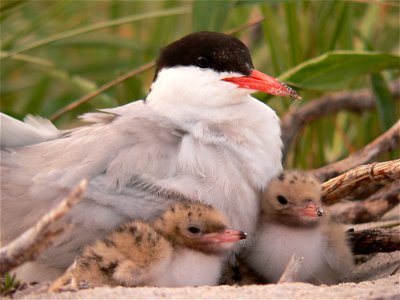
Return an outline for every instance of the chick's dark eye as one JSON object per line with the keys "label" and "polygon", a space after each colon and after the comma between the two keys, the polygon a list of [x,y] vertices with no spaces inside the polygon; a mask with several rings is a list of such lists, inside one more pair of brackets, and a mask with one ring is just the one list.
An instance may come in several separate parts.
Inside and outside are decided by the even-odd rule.
{"label": "chick's dark eye", "polygon": [[208,58],[203,56],[199,56],[196,60],[196,64],[201,68],[206,68],[210,66],[210,62]]}
{"label": "chick's dark eye", "polygon": [[200,229],[199,228],[194,226],[190,226],[189,228],[188,226],[188,231],[194,234],[196,234],[200,233]]}
{"label": "chick's dark eye", "polygon": [[279,195],[277,196],[277,200],[280,204],[284,205],[288,203],[288,200],[286,199],[287,198],[281,195]]}

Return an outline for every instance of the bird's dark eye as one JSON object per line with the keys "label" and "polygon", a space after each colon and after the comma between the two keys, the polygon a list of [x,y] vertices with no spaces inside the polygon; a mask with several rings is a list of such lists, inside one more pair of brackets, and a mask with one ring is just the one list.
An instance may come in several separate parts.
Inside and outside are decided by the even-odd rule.
{"label": "bird's dark eye", "polygon": [[277,200],[280,204],[285,205],[288,203],[288,200],[286,199],[287,198],[281,195],[278,195],[277,198]]}
{"label": "bird's dark eye", "polygon": [[194,234],[196,234],[200,233],[201,229],[200,231],[200,228],[194,226],[190,226],[189,228],[188,226],[188,231]]}
{"label": "bird's dark eye", "polygon": [[210,66],[210,62],[208,58],[203,56],[199,56],[196,61],[197,66],[199,66],[201,68],[208,68]]}

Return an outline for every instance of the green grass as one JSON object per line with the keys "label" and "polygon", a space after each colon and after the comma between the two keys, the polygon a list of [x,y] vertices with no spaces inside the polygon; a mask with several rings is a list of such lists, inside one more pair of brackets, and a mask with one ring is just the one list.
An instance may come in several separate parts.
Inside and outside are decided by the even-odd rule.
{"label": "green grass", "polygon": [[[29,113],[49,117],[62,108],[121,75],[152,61],[156,58],[161,47],[191,32],[200,30],[235,31],[234,35],[244,41],[250,48],[256,68],[266,73],[286,80],[298,90],[303,98],[300,104],[288,99],[255,95],[265,101],[282,117],[290,107],[302,105],[330,92],[370,88],[377,97],[377,111],[357,114],[345,112],[313,122],[303,131],[288,155],[287,167],[313,168],[341,158],[365,145],[391,126],[400,116],[399,101],[395,101],[388,93],[387,84],[399,76],[399,28],[400,6],[397,1],[242,1],[72,1],[19,1],[1,0],[0,5],[1,49],[0,61],[1,75],[1,111],[19,118]],[[73,126],[77,115],[100,108],[120,105],[145,97],[153,77],[153,70],[148,70],[126,80],[102,93],[64,115],[55,122],[57,126],[64,128]],[[245,24],[263,20],[254,26],[246,28]]]}
{"label": "green grass", "polygon": [[6,273],[5,275],[1,277],[0,288],[0,295],[3,296],[9,296],[16,292],[21,286],[21,282],[20,281],[16,279],[16,274],[10,275],[10,273]]}

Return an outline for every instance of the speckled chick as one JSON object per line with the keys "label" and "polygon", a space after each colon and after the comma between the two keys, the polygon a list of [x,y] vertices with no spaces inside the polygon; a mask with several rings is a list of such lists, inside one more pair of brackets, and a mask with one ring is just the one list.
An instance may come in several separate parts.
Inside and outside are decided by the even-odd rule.
{"label": "speckled chick", "polygon": [[218,281],[226,255],[234,243],[246,238],[246,234],[243,231],[228,229],[226,217],[213,207],[196,202],[175,203],[160,216],[148,224],[140,221],[129,222],[120,227],[105,238],[85,247],[82,254],[76,258],[71,267],[57,280],[51,285],[50,290],[57,291],[67,288],[72,289],[88,288],[105,285],[114,286],[153,286],[176,287],[183,286],[216,285]]}
{"label": "speckled chick", "polygon": [[342,281],[345,274],[349,272],[353,264],[352,254],[347,242],[345,233],[341,226],[330,219],[327,209],[322,206],[320,184],[316,178],[302,171],[295,170],[288,171],[273,179],[263,195],[261,205],[261,210],[257,232],[254,243],[243,256],[251,267],[269,282],[277,282],[285,269],[292,255],[304,258],[297,280],[317,284],[332,284]]}

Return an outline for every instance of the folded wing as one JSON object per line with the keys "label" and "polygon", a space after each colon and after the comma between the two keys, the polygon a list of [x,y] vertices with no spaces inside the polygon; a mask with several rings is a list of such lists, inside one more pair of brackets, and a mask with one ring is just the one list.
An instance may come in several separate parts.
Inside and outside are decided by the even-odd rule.
{"label": "folded wing", "polygon": [[[1,216],[2,220],[1,233],[2,243],[6,243],[31,226],[45,213],[54,206],[83,178],[91,179],[83,201],[71,212],[70,216],[77,225],[74,235],[75,242],[66,243],[68,248],[58,252],[73,256],[69,251],[75,252],[84,243],[120,224],[127,219],[135,218],[146,219],[158,213],[172,201],[169,192],[163,192],[163,186],[157,186],[157,180],[173,176],[176,172],[176,163],[177,149],[184,133],[179,127],[159,115],[155,115],[143,102],[139,101],[122,107],[84,116],[83,119],[95,123],[69,131],[51,141],[37,142],[29,146],[5,148],[1,150],[1,181],[2,195]],[[64,264],[65,258],[58,257],[55,265]]]}

